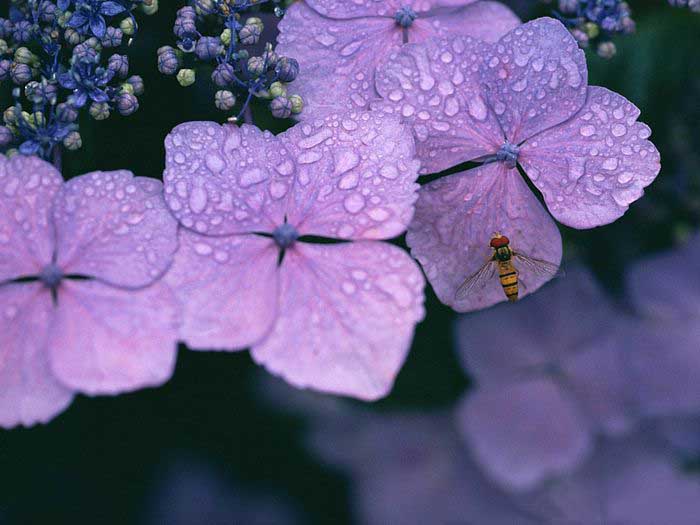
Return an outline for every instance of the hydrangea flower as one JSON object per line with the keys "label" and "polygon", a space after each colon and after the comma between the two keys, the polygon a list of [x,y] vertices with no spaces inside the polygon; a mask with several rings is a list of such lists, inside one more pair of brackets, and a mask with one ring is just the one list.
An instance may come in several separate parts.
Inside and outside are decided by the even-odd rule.
{"label": "hydrangea flower", "polygon": [[343,412],[313,421],[309,447],[325,463],[338,468],[349,475],[354,506],[359,523],[370,525],[400,524],[409,525],[467,523],[535,525],[540,522],[517,507],[509,495],[485,478],[462,444],[450,413],[446,412],[396,412],[377,414],[355,411],[346,407]]}
{"label": "hydrangea flower", "polygon": [[684,472],[674,464],[666,448],[656,447],[638,433],[628,439],[608,441],[601,446],[594,457],[582,468],[573,474],[516,499],[524,510],[539,516],[539,523],[614,524],[648,524],[665,523],[677,525],[692,525],[700,511],[700,482],[696,476]]}
{"label": "hydrangea flower", "polygon": [[51,165],[34,157],[18,155],[10,159],[0,155],[0,426],[7,427],[45,422],[64,410],[78,391],[89,395],[112,394],[160,384],[169,379],[174,367],[179,316],[175,296],[159,279],[169,266],[177,246],[177,224],[165,207],[159,181],[135,177],[128,171],[94,172],[65,182]]}
{"label": "hydrangea flower", "polygon": [[575,269],[537,294],[514,305],[503,305],[462,318],[458,323],[457,331],[459,350],[467,371],[476,377],[476,389],[466,395],[458,414],[460,428],[476,459],[491,479],[510,490],[520,491],[533,489],[546,480],[570,472],[580,465],[593,452],[595,435],[618,435],[629,431],[637,422],[636,408],[627,389],[628,384],[624,371],[627,362],[617,335],[618,325],[625,320],[612,306],[589,274],[582,269]]}
{"label": "hydrangea flower", "polygon": [[[207,122],[180,124],[166,139],[165,195],[168,205],[182,225],[179,254],[168,278],[182,299],[185,311],[182,337],[189,346],[200,349],[238,349],[250,346],[253,358],[294,385],[373,400],[388,392],[409,348],[415,324],[423,318],[423,279],[418,266],[400,248],[378,241],[400,235],[412,217],[418,165],[410,132],[393,118],[366,113],[335,115],[293,127],[277,137],[246,124],[241,128]],[[323,237],[354,242],[312,244],[301,236]]]}
{"label": "hydrangea flower", "polygon": [[469,35],[493,42],[521,22],[509,8],[497,2],[468,0],[361,0],[349,2],[342,0],[309,0],[293,3],[279,26],[277,53],[295,57],[300,62],[300,72],[294,85],[306,103],[301,119],[309,119],[324,112],[341,108],[366,108],[369,101],[377,97],[374,84],[375,70],[382,71],[388,58],[406,42],[420,42],[433,36]]}
{"label": "hydrangea flower", "polygon": [[627,289],[633,307],[644,320],[637,329],[631,329],[627,335],[635,353],[629,368],[642,411],[649,416],[685,416],[700,415],[700,314],[700,278],[695,271],[688,271],[688,261],[696,261],[700,254],[699,244],[700,238],[696,234],[685,247],[640,261],[630,268],[627,277]]}
{"label": "hydrangea flower", "polygon": [[[404,46],[392,56],[388,64],[378,72],[377,88],[383,99],[376,108],[401,116],[413,126],[423,173],[438,172],[471,160],[485,161],[485,166],[440,179],[423,187],[407,239],[415,257],[421,262],[440,300],[461,312],[486,307],[506,299],[496,280],[458,301],[454,292],[465,279],[477,271],[490,254],[489,241],[494,231],[509,237],[515,250],[557,265],[561,258],[561,241],[555,224],[534,197],[515,167],[519,164],[543,196],[550,213],[559,221],[574,228],[590,228],[612,222],[624,214],[630,204],[642,196],[644,188],[654,180],[660,168],[658,151],[649,140],[650,128],[636,121],[640,111],[623,97],[602,87],[587,87],[587,71],[584,55],[562,23],[548,17],[524,24],[504,36],[494,45],[463,36]],[[549,278],[525,268],[519,268],[526,295],[537,289]]]}
{"label": "hydrangea flower", "polygon": [[[105,36],[107,28],[105,17],[113,17],[126,12],[126,7],[112,0],[75,0],[75,10],[72,14],[68,22],[68,26],[73,28],[83,34],[90,32],[96,37],[101,38]],[[64,1],[63,4],[69,3]],[[61,9],[66,10],[62,6]]]}

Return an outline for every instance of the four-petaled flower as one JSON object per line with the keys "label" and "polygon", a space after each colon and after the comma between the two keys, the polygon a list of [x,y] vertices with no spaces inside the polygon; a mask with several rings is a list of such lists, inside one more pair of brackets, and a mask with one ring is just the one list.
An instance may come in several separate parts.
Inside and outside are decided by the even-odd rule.
{"label": "four-petaled flower", "polygon": [[[506,299],[497,280],[492,278],[463,298],[455,295],[463,280],[476,273],[490,255],[489,240],[495,231],[508,237],[514,250],[557,265],[561,258],[561,240],[557,227],[527,186],[515,166],[520,165],[543,196],[551,214],[562,223],[575,228],[591,228],[618,220],[660,172],[659,153],[648,139],[651,129],[636,120],[640,111],[623,97],[602,87],[588,87],[585,56],[564,26],[552,18],[542,18],[518,27],[493,44],[459,36],[403,46],[378,73],[377,88],[383,99],[374,108],[400,116],[412,124],[424,173],[438,172],[471,160],[487,162],[479,168],[439,179],[423,187],[406,240],[420,262],[440,299],[460,312],[483,308]],[[523,266],[519,270],[524,295],[534,291],[552,276]]]}
{"label": "four-petaled flower", "polygon": [[109,98],[106,88],[116,73],[113,70],[99,66],[99,57],[95,57],[91,55],[87,55],[83,57],[74,57],[70,71],[60,74],[58,78],[61,86],[74,91],[70,100],[71,105],[77,108],[81,108],[90,100],[99,103],[107,102]]}
{"label": "four-petaled flower", "polygon": [[[101,38],[105,36],[107,28],[105,17],[112,17],[126,12],[126,8],[122,5],[115,1],[109,0],[75,0],[75,9],[68,22],[69,26],[82,33],[86,33],[89,31],[96,37]],[[64,0],[63,4],[70,3]],[[65,10],[65,8],[60,9]]]}
{"label": "four-petaled flower", "polygon": [[467,35],[493,42],[519,24],[520,20],[510,9],[499,2],[467,0],[309,0],[295,3],[289,8],[279,26],[278,53],[296,58],[300,64],[300,73],[295,82],[295,87],[306,103],[301,118],[307,120],[331,110],[337,111],[341,108],[366,108],[369,101],[377,97],[374,86],[376,69],[381,71],[391,54],[401,48],[403,42],[420,42],[434,36]]}
{"label": "four-petaled flower", "polygon": [[37,158],[18,155],[10,159],[0,155],[0,386],[0,426],[30,425],[49,420],[68,406],[77,391],[90,395],[118,393],[161,384],[171,376],[175,363],[179,313],[175,296],[159,278],[167,271],[177,247],[177,225],[164,204],[160,181],[135,177],[128,171],[96,172],[64,182],[59,173],[49,164]]}
{"label": "four-petaled flower", "polygon": [[[276,137],[246,124],[241,128],[204,122],[179,125],[166,139],[165,193],[168,205],[182,225],[179,250],[167,280],[181,297],[184,307],[183,340],[195,349],[238,349],[251,346],[252,358],[296,386],[373,400],[387,394],[408,352],[416,323],[422,319],[424,281],[418,267],[403,250],[379,240],[401,235],[412,216],[418,167],[411,132],[393,118],[379,114],[355,113],[335,115],[297,126]],[[351,241],[328,244],[305,243],[304,235]]]}

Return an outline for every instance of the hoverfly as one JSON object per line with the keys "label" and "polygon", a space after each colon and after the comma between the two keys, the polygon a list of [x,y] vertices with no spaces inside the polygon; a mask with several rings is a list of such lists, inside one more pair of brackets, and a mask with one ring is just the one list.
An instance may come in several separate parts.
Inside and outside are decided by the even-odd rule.
{"label": "hoverfly", "polygon": [[469,277],[460,285],[455,294],[457,300],[464,299],[471,291],[480,287],[489,280],[494,278],[497,270],[499,280],[506,296],[511,303],[517,301],[519,292],[519,282],[517,266],[521,266],[541,276],[554,277],[559,271],[559,267],[552,263],[527,256],[512,249],[508,237],[495,233],[492,237],[489,244],[493,252],[487,262],[475,273]]}

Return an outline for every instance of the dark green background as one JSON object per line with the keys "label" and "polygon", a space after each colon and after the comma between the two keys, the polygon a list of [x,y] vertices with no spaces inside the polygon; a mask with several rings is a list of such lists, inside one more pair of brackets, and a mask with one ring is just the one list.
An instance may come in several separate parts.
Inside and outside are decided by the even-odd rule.
{"label": "dark green background", "polygon": [[[301,447],[306,422],[264,403],[256,390],[262,370],[254,365],[246,352],[235,354],[193,353],[181,348],[175,377],[164,387],[111,398],[78,398],[70,409],[47,426],[0,432],[0,523],[17,524],[140,524],[162,467],[169,457],[182,453],[214,462],[247,487],[263,484],[290,495],[305,512],[309,523],[352,523],[347,480],[315,462]],[[626,264],[642,254],[664,249],[684,238],[697,225],[700,209],[700,15],[673,9],[662,1],[633,5],[638,34],[617,40],[619,54],[608,62],[589,53],[590,83],[618,91],[639,106],[662,156],[663,171],[642,201],[633,205],[629,213],[613,225],[585,232],[562,228],[567,258],[586,261],[614,295],[623,300],[620,276]],[[213,90],[202,81],[199,87],[183,89],[172,78],[159,76],[154,63],[157,47],[172,43],[170,29],[179,1],[162,0],[159,14],[142,20],[141,30],[131,50],[132,73],[143,75],[147,90],[138,113],[129,118],[114,117],[105,122],[83,122],[84,149],[65,156],[64,175],[70,177],[87,171],[126,168],[141,176],[160,177],[163,167],[163,139],[173,126],[188,120],[223,120],[223,116],[212,107]],[[427,294],[427,318],[418,328],[412,351],[390,397],[374,405],[377,409],[445,406],[456,400],[468,385],[452,350],[452,323],[456,315],[437,301],[431,290]],[[290,123],[268,120],[264,108],[255,106],[256,123],[264,128],[280,131]],[[525,20],[548,12],[548,6],[532,2],[519,11]]]}

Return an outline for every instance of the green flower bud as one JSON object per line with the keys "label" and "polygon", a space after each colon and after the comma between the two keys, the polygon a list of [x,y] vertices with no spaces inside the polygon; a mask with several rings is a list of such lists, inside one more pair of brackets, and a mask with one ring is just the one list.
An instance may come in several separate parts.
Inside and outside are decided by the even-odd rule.
{"label": "green flower bud", "polygon": [[28,116],[27,121],[31,127],[35,128],[42,127],[46,126],[46,119],[43,113],[39,111],[32,114]]}
{"label": "green flower bud", "polygon": [[145,14],[150,16],[154,14],[158,11],[159,7],[158,0],[144,0],[142,6],[142,10]]}
{"label": "green flower bud", "polygon": [[230,44],[231,40],[231,29],[227,28],[220,34],[220,39],[224,45],[228,46]]}
{"label": "green flower bud", "polygon": [[215,93],[215,105],[219,110],[224,111],[229,111],[235,106],[236,102],[236,98],[234,94],[230,91],[226,90],[220,90]]}
{"label": "green flower bud", "polygon": [[18,117],[16,108],[14,106],[10,106],[4,111],[3,116],[4,123],[7,125],[11,125],[17,123],[17,117]]}
{"label": "green flower bud", "polygon": [[285,96],[287,92],[286,87],[282,82],[277,81],[272,84],[269,89],[269,94],[274,98],[281,96]]}
{"label": "green flower bud", "polygon": [[74,29],[69,27],[64,31],[64,37],[67,43],[74,46],[80,43],[81,39],[81,35]]}
{"label": "green flower bud", "polygon": [[0,39],[0,55],[3,54],[7,54],[8,52],[8,46],[6,41],[2,39]]}
{"label": "green flower bud", "polygon": [[123,34],[130,36],[134,35],[136,27],[134,21],[130,18],[125,18],[120,22],[119,26]]}
{"label": "green flower bud", "polygon": [[89,109],[89,113],[94,119],[99,121],[107,119],[110,115],[110,111],[109,107],[107,103],[92,103]]}
{"label": "green flower bud", "polygon": [[298,114],[302,112],[304,103],[303,102],[303,98],[299,95],[294,94],[288,97],[291,104],[291,110],[293,114]]}
{"label": "green flower bud", "polygon": [[64,147],[68,150],[72,151],[76,151],[82,147],[82,139],[80,134],[76,131],[72,131],[64,138],[63,143]]}
{"label": "green flower bud", "polygon": [[594,23],[590,22],[584,25],[584,30],[590,39],[595,39],[600,33],[600,29],[598,25]]}
{"label": "green flower bud", "polygon": [[246,20],[245,25],[253,25],[258,27],[261,33],[264,29],[264,24],[262,20],[260,18],[256,17],[250,17]]}
{"label": "green flower bud", "polygon": [[126,82],[120,85],[120,93],[129,94],[134,94],[134,89],[133,87],[130,83]]}
{"label": "green flower bud", "polygon": [[186,69],[182,68],[177,74],[177,79],[179,83],[182,87],[186,87],[190,86],[195,83],[196,79],[196,75],[194,69]]}
{"label": "green flower bud", "polygon": [[14,54],[15,61],[19,63],[27,64],[31,64],[35,58],[33,54],[28,48],[24,47],[18,47]]}

